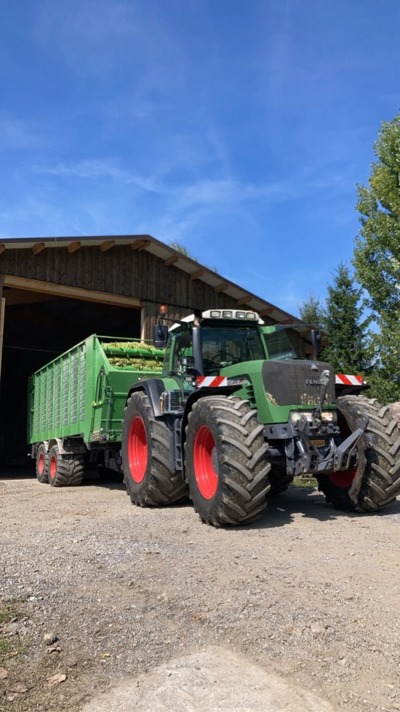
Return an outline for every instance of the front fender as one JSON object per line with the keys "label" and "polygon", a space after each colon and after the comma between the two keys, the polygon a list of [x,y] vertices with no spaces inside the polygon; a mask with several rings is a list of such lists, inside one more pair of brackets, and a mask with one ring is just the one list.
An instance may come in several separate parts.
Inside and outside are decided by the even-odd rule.
{"label": "front fender", "polygon": [[127,395],[127,402],[133,393],[138,392],[144,392],[148,397],[155,417],[159,416],[161,415],[160,406],[160,395],[164,392],[165,388],[163,380],[159,378],[149,378],[138,382],[131,386]]}

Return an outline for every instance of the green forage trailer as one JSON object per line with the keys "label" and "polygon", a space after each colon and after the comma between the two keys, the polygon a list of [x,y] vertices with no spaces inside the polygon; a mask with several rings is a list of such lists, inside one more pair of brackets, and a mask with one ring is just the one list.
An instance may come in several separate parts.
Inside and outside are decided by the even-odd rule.
{"label": "green forage trailer", "polygon": [[121,470],[120,455],[122,423],[127,395],[132,385],[143,379],[158,374],[162,370],[163,351],[155,348],[144,341],[121,338],[92,335],[38,370],[29,378],[28,393],[28,440],[31,446],[31,454],[35,461],[38,480],[56,486],[76,485],[81,483],[86,462],[117,471]]}

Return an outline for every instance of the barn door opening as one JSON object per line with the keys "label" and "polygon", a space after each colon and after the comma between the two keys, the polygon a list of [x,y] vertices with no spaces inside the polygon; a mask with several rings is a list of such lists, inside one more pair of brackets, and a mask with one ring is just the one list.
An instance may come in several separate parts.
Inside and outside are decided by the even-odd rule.
{"label": "barn door opening", "polygon": [[5,474],[12,467],[30,464],[26,430],[27,412],[27,378],[40,367],[91,334],[139,338],[141,331],[141,313],[139,308],[85,300],[5,286],[2,293],[4,298],[2,365],[0,389],[0,466]]}

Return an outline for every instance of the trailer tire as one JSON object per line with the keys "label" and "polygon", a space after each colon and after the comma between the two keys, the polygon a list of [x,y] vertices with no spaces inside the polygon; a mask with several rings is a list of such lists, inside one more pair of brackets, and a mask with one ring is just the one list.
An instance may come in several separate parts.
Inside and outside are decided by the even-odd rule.
{"label": "trailer tire", "polygon": [[55,487],[78,486],[82,483],[84,472],[84,455],[61,455],[58,445],[53,445],[49,453],[49,470],[48,479],[51,486]]}
{"label": "trailer tire", "polygon": [[317,477],[320,490],[325,494],[327,501],[332,503],[336,508],[349,511],[370,512],[380,510],[391,504],[400,493],[400,432],[397,421],[390,413],[390,406],[383,406],[375,399],[368,399],[363,396],[348,395],[337,398],[338,413],[344,418],[349,432],[353,432],[357,427],[357,419],[368,416],[368,424],[358,443],[358,465],[351,470]]}
{"label": "trailer tire", "polygon": [[40,443],[37,448],[35,461],[36,475],[38,482],[43,483],[49,483],[49,454],[45,444],[44,443]]}
{"label": "trailer tire", "polygon": [[188,419],[185,448],[186,476],[192,501],[195,509],[203,521],[216,527],[249,523],[261,515],[267,504],[266,496],[270,488],[268,474],[271,466],[266,459],[267,446],[263,436],[263,425],[259,424],[256,410],[250,407],[249,402],[233,396],[204,396],[194,404]]}
{"label": "trailer tire", "polygon": [[163,421],[155,419],[148,396],[142,392],[136,392],[129,398],[125,411],[122,433],[122,466],[125,484],[132,503],[143,507],[152,506],[168,505],[184,498],[187,493],[187,487],[181,474],[173,469],[170,456],[170,430]]}

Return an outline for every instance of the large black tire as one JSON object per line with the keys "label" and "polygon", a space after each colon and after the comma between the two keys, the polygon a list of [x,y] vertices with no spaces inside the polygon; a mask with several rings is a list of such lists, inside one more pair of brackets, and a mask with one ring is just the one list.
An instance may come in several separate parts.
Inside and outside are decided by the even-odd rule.
{"label": "large black tire", "polygon": [[171,464],[170,451],[170,431],[164,422],[155,419],[148,397],[142,392],[132,394],[125,409],[122,436],[122,466],[126,488],[132,502],[142,507],[166,505],[176,502],[187,495],[187,487],[181,474],[174,471]]}
{"label": "large black tire", "polygon": [[216,527],[227,525],[236,525],[251,522],[263,512],[267,504],[266,497],[270,487],[268,476],[270,466],[265,457],[268,447],[263,438],[263,426],[259,424],[256,410],[251,408],[249,402],[235,397],[211,396],[202,398],[195,403],[188,419],[185,448],[186,478],[194,507],[203,521]]}
{"label": "large black tire", "polygon": [[56,487],[77,486],[81,485],[84,474],[84,455],[64,455],[60,453],[57,445],[53,445],[49,453],[49,468],[48,479],[51,486]]}
{"label": "large black tire", "polygon": [[370,512],[380,510],[392,503],[400,492],[400,432],[397,420],[391,415],[389,406],[383,406],[375,399],[368,399],[363,396],[348,395],[337,398],[339,420],[344,419],[342,428],[345,435],[357,428],[357,421],[368,416],[368,425],[358,443],[358,465],[352,470],[318,477],[319,489],[325,494],[327,501],[332,503],[336,508],[349,511]]}
{"label": "large black tire", "polygon": [[35,466],[36,468],[36,475],[38,482],[43,483],[49,483],[49,454],[46,447],[44,443],[40,443],[37,449],[36,454]]}

